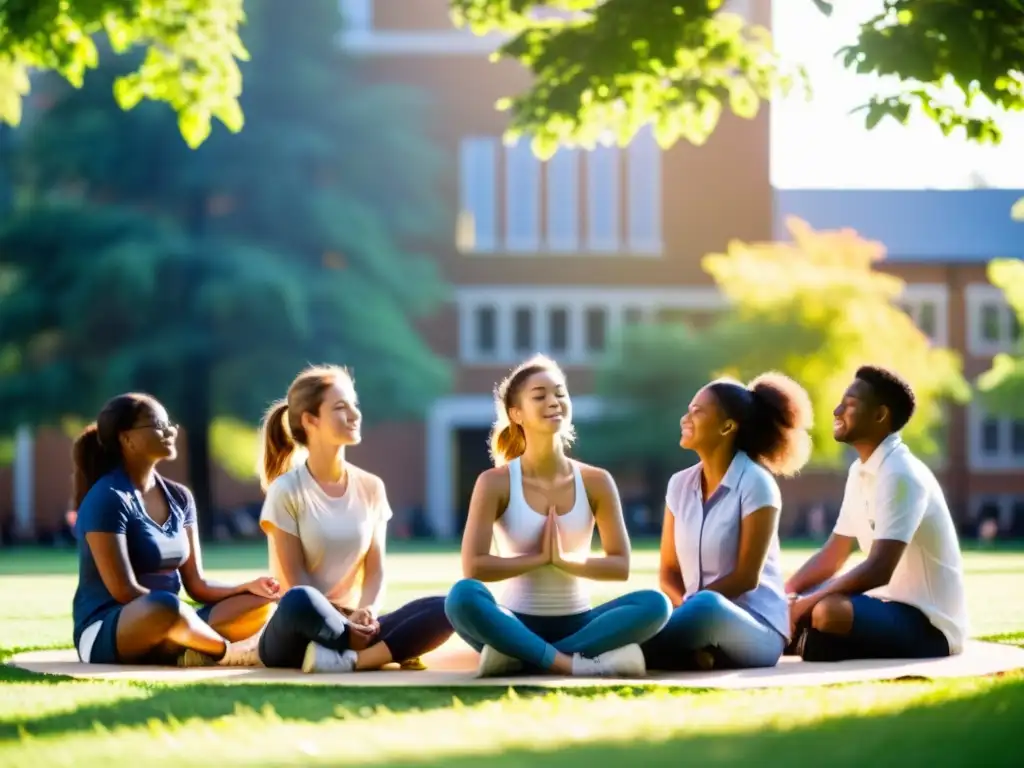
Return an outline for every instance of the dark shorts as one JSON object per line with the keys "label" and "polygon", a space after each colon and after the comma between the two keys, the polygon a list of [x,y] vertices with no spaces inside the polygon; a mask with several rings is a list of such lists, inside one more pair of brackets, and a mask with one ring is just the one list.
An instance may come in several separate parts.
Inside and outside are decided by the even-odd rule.
{"label": "dark shorts", "polygon": [[832,662],[859,659],[904,659],[937,658],[950,656],[950,649],[944,633],[932,624],[925,614],[917,608],[907,604],[864,595],[849,596],[853,611],[853,624],[849,633],[844,635],[829,634],[811,629],[807,618],[802,621],[794,637],[794,643],[787,652],[802,656],[805,661]]}
{"label": "dark shorts", "polygon": [[[89,663],[94,664],[121,664],[117,649],[117,628],[123,606],[118,606],[103,616],[101,625],[91,648]],[[211,613],[216,604],[201,605],[197,610],[197,615],[205,622],[209,623]],[[80,653],[80,649],[76,648],[76,652]],[[146,659],[139,662],[144,664]]]}
{"label": "dark shorts", "polygon": [[950,655],[949,643],[943,632],[933,625],[924,613],[917,608],[907,604],[864,595],[850,596],[854,614],[852,630],[847,637],[855,647],[862,649],[865,658],[926,658],[945,657]]}

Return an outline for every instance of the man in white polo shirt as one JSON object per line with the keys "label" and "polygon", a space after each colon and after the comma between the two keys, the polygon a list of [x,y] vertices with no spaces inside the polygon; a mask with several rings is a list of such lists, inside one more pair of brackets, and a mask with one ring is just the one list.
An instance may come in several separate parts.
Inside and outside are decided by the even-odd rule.
{"label": "man in white polo shirt", "polygon": [[[790,651],[809,661],[835,661],[854,658],[924,658],[961,653],[968,631],[962,560],[957,534],[942,489],[931,470],[911,453],[898,434],[915,412],[915,397],[909,385],[893,372],[873,366],[861,367],[834,412],[834,440],[852,446],[860,456],[850,468],[839,518],[827,543],[787,581],[794,635]],[[864,562],[836,577],[857,543],[868,554]]]}

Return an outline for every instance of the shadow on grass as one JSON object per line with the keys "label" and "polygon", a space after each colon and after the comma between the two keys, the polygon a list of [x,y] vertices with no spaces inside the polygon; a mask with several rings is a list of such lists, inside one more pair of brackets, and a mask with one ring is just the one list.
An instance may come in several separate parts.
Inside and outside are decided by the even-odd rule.
{"label": "shadow on grass", "polygon": [[[64,734],[92,730],[97,723],[108,729],[143,725],[154,719],[159,721],[200,719],[209,720],[234,714],[239,707],[259,711],[269,707],[282,719],[309,722],[373,717],[382,706],[392,713],[419,712],[450,708],[456,698],[466,707],[503,698],[509,691],[504,688],[435,688],[383,687],[361,688],[309,685],[198,684],[154,687],[143,683],[127,683],[125,697],[100,704],[90,704],[74,710],[41,717],[0,721],[0,740],[17,737],[23,731],[35,736]],[[74,696],[69,687],[87,682],[59,676],[41,676],[15,669],[7,683],[64,684],[63,696]],[[552,690],[541,688],[516,688],[516,695],[522,698],[552,694]],[[570,695],[589,696],[609,693],[609,687],[572,691]],[[642,694],[642,689],[622,688],[623,695]],[[151,692],[142,699],[137,695],[140,688]]]}
{"label": "shadow on grass", "polygon": [[[572,768],[602,765],[676,768],[681,765],[778,766],[787,768],[804,763],[861,768],[865,766],[910,766],[976,765],[994,768],[1021,766],[1021,724],[1024,720],[1024,677],[1017,676],[971,697],[916,705],[897,713],[847,715],[792,727],[782,723],[746,731],[717,729],[683,731],[662,740],[592,741],[549,749],[506,748],[492,754],[452,755],[389,761],[388,766],[407,768],[474,768],[484,763],[490,768],[518,766]],[[732,727],[742,727],[742,706]],[[553,722],[552,729],[565,727]]]}
{"label": "shadow on grass", "polygon": [[[753,730],[733,730],[743,727],[742,697],[736,697],[735,720],[727,727],[685,728],[661,740],[596,740],[550,748],[506,748],[492,754],[449,754],[428,749],[415,759],[387,762],[391,766],[463,768],[536,765],[566,767],[604,765],[644,766],[725,765],[791,766],[809,760],[833,766],[897,765],[903,768],[910,766],[965,765],[971,762],[991,768],[1020,765],[1020,724],[1024,719],[1024,676],[1014,676],[972,695],[941,701],[942,691],[937,689],[935,701],[918,704],[896,713],[846,715],[822,721],[789,726],[784,720]],[[391,688],[362,689],[304,686],[199,685],[152,689],[148,699],[130,698],[28,721],[0,724],[0,740],[18,738],[20,729],[32,735],[59,735],[92,730],[98,722],[106,728],[141,726],[152,720],[212,719],[234,714],[239,706],[257,711],[269,705],[282,719],[310,722],[372,717],[380,705],[392,712],[426,711],[450,707],[455,696],[467,707],[506,696],[502,689],[425,689]],[[585,696],[611,693],[611,688],[586,691],[560,691],[564,695]],[[700,697],[680,696],[678,706],[700,705]],[[551,722],[554,732],[571,731],[571,723]],[[552,692],[516,690],[520,698]],[[850,686],[850,695],[856,697],[856,686]],[[650,692],[635,688],[636,696]]]}

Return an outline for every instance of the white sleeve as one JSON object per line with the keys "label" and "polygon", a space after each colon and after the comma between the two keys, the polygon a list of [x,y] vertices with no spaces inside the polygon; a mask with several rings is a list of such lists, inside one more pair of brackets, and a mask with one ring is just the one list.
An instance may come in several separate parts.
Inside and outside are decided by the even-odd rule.
{"label": "white sleeve", "polygon": [[680,501],[681,489],[685,479],[684,470],[671,476],[667,485],[665,500],[665,505],[671,512],[674,518],[678,519],[680,514]]}
{"label": "white sleeve", "polygon": [[273,526],[286,533],[299,537],[299,530],[297,516],[298,512],[293,495],[284,486],[283,477],[277,479],[268,487],[260,516],[260,527],[265,533],[269,533],[268,527]]}
{"label": "white sleeve", "polygon": [[857,538],[857,528],[854,517],[855,513],[853,507],[855,502],[853,498],[855,486],[855,480],[852,468],[847,479],[842,502],[838,517],[833,529],[833,533],[837,535],[849,538]]}
{"label": "white sleeve", "polygon": [[781,511],[782,505],[781,491],[775,479],[767,470],[757,465],[748,468],[743,477],[740,493],[740,507],[741,519],[762,508],[771,507]]}
{"label": "white sleeve", "polygon": [[928,493],[923,483],[908,473],[894,474],[880,478],[876,489],[874,538],[894,540],[909,543],[918,529],[927,508],[928,500]]}
{"label": "white sleeve", "polygon": [[385,524],[393,518],[393,512],[388,499],[384,482],[378,478],[375,484],[375,505],[377,513],[377,520],[378,524]]}

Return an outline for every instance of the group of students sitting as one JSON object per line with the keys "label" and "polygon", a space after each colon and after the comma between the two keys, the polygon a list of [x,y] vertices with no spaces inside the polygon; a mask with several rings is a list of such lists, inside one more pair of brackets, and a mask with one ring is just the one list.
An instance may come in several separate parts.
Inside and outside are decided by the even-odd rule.
{"label": "group of students sitting", "polygon": [[[392,662],[413,668],[455,633],[480,653],[478,676],[537,673],[638,678],[653,669],[670,671],[774,666],[785,653],[816,661],[947,656],[961,652],[968,632],[962,561],[956,531],[939,482],[899,438],[915,409],[914,392],[895,373],[876,367],[861,367],[834,412],[834,438],[856,450],[838,520],[825,546],[784,581],[778,532],[782,500],[776,477],[798,473],[810,456],[811,405],[806,391],[785,375],[766,373],[749,384],[717,379],[700,390],[682,414],[680,446],[695,451],[700,462],[674,475],[668,483],[660,552],[660,589],[636,590],[594,607],[588,588],[590,581],[626,581],[630,572],[630,543],[615,482],[607,471],[569,459],[573,417],[565,377],[553,360],[536,356],[517,367],[498,387],[491,451],[495,466],[476,479],[462,545],[463,578],[445,595],[420,598],[389,613],[380,613],[386,578],[386,528],[392,514],[382,480],[346,461],[345,448],[360,443],[361,417],[353,380],[345,368],[306,368],[263,423],[261,528],[268,536],[270,575],[243,584],[217,583],[204,574],[193,496],[186,487],[160,476],[156,466],[175,457],[176,428],[159,402],[144,394],[123,394],[110,400],[73,446],[80,568],[73,607],[75,647],[83,663],[261,666],[331,673],[378,669]],[[856,543],[867,554],[862,563],[841,573]],[[500,600],[485,585],[504,581]],[[603,553],[591,551],[595,526]],[[182,587],[198,608],[178,597]]]}

